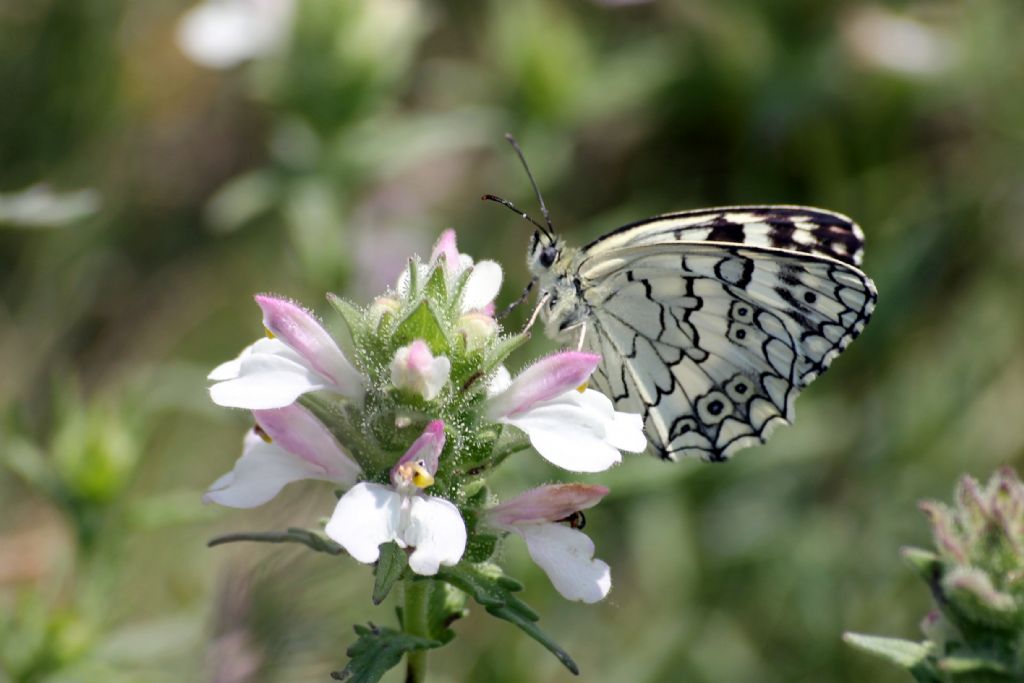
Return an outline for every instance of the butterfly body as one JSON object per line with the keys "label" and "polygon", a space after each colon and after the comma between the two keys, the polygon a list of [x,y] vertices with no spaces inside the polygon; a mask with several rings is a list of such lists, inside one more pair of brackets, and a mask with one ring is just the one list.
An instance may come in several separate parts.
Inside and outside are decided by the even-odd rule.
{"label": "butterfly body", "polygon": [[592,380],[622,410],[643,413],[652,453],[669,460],[692,454],[713,461],[724,460],[740,449],[764,442],[777,424],[793,422],[795,397],[862,331],[878,298],[873,283],[859,269],[864,237],[854,222],[839,214],[807,207],[751,206],[706,209],[662,215],[624,226],[576,250],[553,235],[537,231],[531,242],[527,263],[540,288],[545,332],[563,343],[582,335],[586,348],[602,355],[602,363]]}

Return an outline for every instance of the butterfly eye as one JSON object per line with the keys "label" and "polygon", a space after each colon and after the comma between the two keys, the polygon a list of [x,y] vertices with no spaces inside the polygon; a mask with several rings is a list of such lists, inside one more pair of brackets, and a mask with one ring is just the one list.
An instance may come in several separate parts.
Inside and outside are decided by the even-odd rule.
{"label": "butterfly eye", "polygon": [[558,255],[557,249],[553,246],[545,246],[542,250],[538,258],[540,265],[544,268],[550,268],[555,261]]}

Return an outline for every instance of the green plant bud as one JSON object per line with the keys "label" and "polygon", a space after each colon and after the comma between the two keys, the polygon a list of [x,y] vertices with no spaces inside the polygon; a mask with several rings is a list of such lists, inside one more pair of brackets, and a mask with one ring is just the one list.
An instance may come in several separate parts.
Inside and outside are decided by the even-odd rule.
{"label": "green plant bud", "polygon": [[134,437],[117,410],[109,409],[102,405],[94,405],[87,409],[71,411],[58,427],[51,446],[56,471],[72,497],[76,499],[100,504],[109,502],[123,490],[135,468],[139,455]]}
{"label": "green plant bud", "polygon": [[958,613],[968,616],[970,620],[992,628],[1003,629],[1013,628],[1018,624],[1020,611],[1013,596],[996,589],[989,575],[980,569],[965,567],[956,567],[944,575],[941,582],[943,593]]}
{"label": "green plant bud", "polygon": [[456,323],[456,331],[464,341],[465,350],[470,353],[483,350],[491,340],[497,336],[499,327],[497,322],[492,316],[479,312],[470,312],[461,316]]}
{"label": "green plant bud", "polygon": [[920,644],[848,633],[847,642],[904,666],[917,680],[938,683],[992,683],[1024,680],[1024,521],[1024,487],[1012,469],[1005,468],[996,473],[984,487],[968,475],[962,478],[956,489],[953,507],[929,500],[919,505],[930,521],[937,552],[905,547],[901,554],[928,585],[938,605],[920,622],[926,640]]}

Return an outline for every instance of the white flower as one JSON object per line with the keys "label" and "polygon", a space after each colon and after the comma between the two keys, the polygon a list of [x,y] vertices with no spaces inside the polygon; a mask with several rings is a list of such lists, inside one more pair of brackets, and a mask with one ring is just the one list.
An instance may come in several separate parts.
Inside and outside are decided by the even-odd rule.
{"label": "white flower", "polygon": [[420,575],[435,575],[441,565],[452,566],[459,562],[465,549],[467,538],[466,528],[458,508],[446,500],[426,495],[423,490],[433,484],[438,465],[438,460],[445,443],[444,423],[438,419],[429,423],[423,433],[396,464],[391,472],[392,486],[370,483],[360,483],[347,492],[339,501],[325,529],[326,534],[349,552],[357,561],[369,564],[378,560],[380,544],[393,541],[403,548],[414,548],[408,559],[410,568]]}
{"label": "white flower", "polygon": [[605,470],[621,461],[621,451],[640,452],[646,448],[642,417],[638,414],[615,411],[610,400],[599,392],[589,389],[579,390],[601,360],[599,355],[580,352],[560,352],[542,359],[522,372],[506,386],[507,376],[500,373],[490,386],[491,396],[487,403],[487,414],[493,420],[514,426],[525,432],[534,448],[546,459],[563,469],[579,472],[596,472]]}
{"label": "white flower", "polygon": [[[420,266],[418,273],[421,279],[427,275],[430,267],[438,263],[442,263],[449,286],[453,286],[466,270],[472,269],[463,290],[460,308],[462,312],[479,311],[493,315],[494,300],[500,290],[503,274],[500,265],[494,261],[486,260],[475,263],[469,255],[458,253],[455,230],[449,229],[444,231],[433,249],[428,266]],[[409,272],[407,268],[400,276],[396,288],[400,295],[407,293],[409,288]]]}
{"label": "white flower", "polygon": [[238,357],[215,368],[207,378],[217,382],[210,387],[211,398],[218,405],[256,410],[278,408],[290,405],[302,394],[319,390],[329,390],[357,401],[363,397],[363,379],[344,355],[335,342],[311,314],[292,302],[272,296],[259,295],[254,298],[263,311],[263,323],[272,338],[259,340],[242,351]]}
{"label": "white flower", "polygon": [[432,400],[438,395],[449,379],[451,364],[450,360],[445,356],[434,357],[425,341],[417,339],[408,345],[398,349],[390,366],[392,382],[397,388],[419,394],[425,400]]}
{"label": "white flower", "polygon": [[252,411],[258,426],[246,436],[242,455],[231,471],[214,482],[204,496],[204,501],[237,508],[248,508],[260,505],[270,500],[288,483],[303,479],[317,479],[330,481],[347,488],[355,483],[360,473],[360,468],[340,446],[324,425],[305,408],[295,404],[284,408]]}
{"label": "white flower", "polygon": [[490,509],[485,514],[484,521],[492,527],[517,534],[525,540],[530,557],[547,573],[557,591],[567,599],[593,603],[605,598],[611,587],[610,567],[604,562],[593,558],[594,546],[590,538],[580,531],[583,522],[582,511],[595,505],[609,492],[602,486],[577,484],[561,484],[537,487]]}
{"label": "white flower", "polygon": [[285,45],[291,29],[295,6],[294,0],[206,0],[187,11],[180,20],[177,29],[177,41],[182,52],[197,64],[214,69],[229,69],[251,59],[273,53]]}

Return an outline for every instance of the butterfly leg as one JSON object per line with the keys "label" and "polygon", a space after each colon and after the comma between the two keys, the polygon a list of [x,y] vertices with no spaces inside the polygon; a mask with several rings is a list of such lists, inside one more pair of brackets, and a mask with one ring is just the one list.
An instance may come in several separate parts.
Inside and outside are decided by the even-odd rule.
{"label": "butterfly leg", "polygon": [[497,317],[502,320],[509,315],[513,309],[525,302],[529,295],[533,287],[536,283],[536,278],[532,278],[519,297],[505,308]]}
{"label": "butterfly leg", "polygon": [[587,327],[586,322],[583,322],[580,326],[580,330],[577,347],[577,351],[582,351],[586,335]]}

